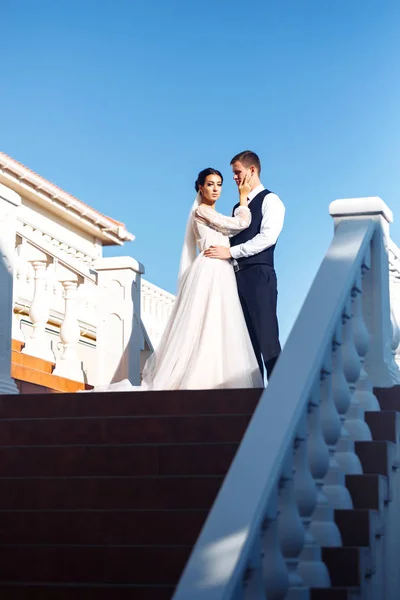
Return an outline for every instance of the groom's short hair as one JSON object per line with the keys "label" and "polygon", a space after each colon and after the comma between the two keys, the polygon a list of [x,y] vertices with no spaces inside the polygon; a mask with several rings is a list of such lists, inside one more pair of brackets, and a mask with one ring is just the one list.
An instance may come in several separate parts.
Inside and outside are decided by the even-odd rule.
{"label": "groom's short hair", "polygon": [[241,152],[234,156],[230,162],[231,165],[238,161],[242,163],[246,168],[253,166],[257,169],[258,174],[262,173],[261,172],[261,163],[259,158],[257,154],[251,151],[247,150]]}

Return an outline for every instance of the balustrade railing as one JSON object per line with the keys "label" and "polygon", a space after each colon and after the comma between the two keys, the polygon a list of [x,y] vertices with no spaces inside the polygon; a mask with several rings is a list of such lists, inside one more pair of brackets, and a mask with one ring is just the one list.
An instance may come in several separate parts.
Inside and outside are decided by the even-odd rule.
{"label": "balustrade railing", "polygon": [[309,598],[310,587],[330,587],[329,574],[322,560],[321,546],[341,546],[341,537],[334,520],[334,509],[352,508],[352,501],[345,484],[345,475],[362,473],[362,467],[354,449],[354,441],[371,439],[371,433],[364,419],[365,410],[380,410],[372,386],[388,387],[399,382],[399,370],[393,361],[392,350],[397,343],[390,316],[388,255],[390,211],[379,198],[334,201],[329,209],[335,223],[334,237],[254,415],[190,558],[174,595],[174,600],[296,600]]}
{"label": "balustrade railing", "polygon": [[88,265],[59,252],[55,244],[49,244],[29,228],[19,227],[14,260],[14,285],[13,338],[24,342],[23,352],[55,363],[53,374],[77,381],[85,381],[94,385],[107,385],[113,381],[128,378],[134,383],[140,383],[140,358],[143,333],[140,318],[140,294],[142,266],[133,259],[127,257],[98,259]]}
{"label": "balustrade railing", "polygon": [[141,289],[141,316],[142,320],[152,344],[153,348],[156,348],[162,336],[165,327],[173,308],[175,300],[175,296],[147,281],[142,278]]}
{"label": "balustrade railing", "polygon": [[[141,366],[149,352],[146,333],[140,317],[141,277],[144,268],[133,259],[127,257],[92,259],[86,254],[75,251],[69,246],[25,224],[18,222],[14,260],[14,272],[12,337],[24,343],[23,352],[55,363],[53,374],[79,381],[85,381],[94,385],[107,385],[113,381],[128,378],[134,383],[140,383]],[[151,319],[153,339],[160,335],[169,313],[170,295],[146,281],[143,302]]]}
{"label": "balustrade railing", "polygon": [[[97,297],[98,291],[96,273],[85,264],[73,259],[68,255],[58,251],[59,246],[46,240],[43,234],[19,224],[17,232],[14,262],[13,311],[13,323],[12,332],[13,338],[24,342],[23,353],[56,363],[54,374],[78,381],[86,380],[94,375],[97,321]],[[85,341],[86,364],[79,358],[78,345],[81,338]],[[92,349],[93,358],[92,365],[88,364],[88,348]]]}

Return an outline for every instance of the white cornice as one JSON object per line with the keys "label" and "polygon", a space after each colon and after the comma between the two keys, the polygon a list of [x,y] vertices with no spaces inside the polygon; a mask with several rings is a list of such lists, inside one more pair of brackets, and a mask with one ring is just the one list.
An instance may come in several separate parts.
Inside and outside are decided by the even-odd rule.
{"label": "white cornice", "polygon": [[0,151],[0,182],[14,190],[22,196],[27,195],[40,205],[45,207],[53,213],[60,214],[67,220],[93,235],[102,241],[104,245],[121,245],[125,242],[134,240],[135,236],[127,231],[124,224],[116,221],[102,214],[30,170]]}

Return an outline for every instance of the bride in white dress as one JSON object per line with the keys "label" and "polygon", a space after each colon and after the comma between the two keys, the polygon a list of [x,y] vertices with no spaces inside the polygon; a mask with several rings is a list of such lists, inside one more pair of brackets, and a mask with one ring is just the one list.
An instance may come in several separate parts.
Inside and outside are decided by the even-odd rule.
{"label": "bride in white dress", "polygon": [[229,247],[229,237],[248,227],[251,219],[251,213],[247,206],[248,182],[244,182],[240,189],[240,204],[233,217],[224,216],[215,210],[215,204],[220,196],[223,178],[219,171],[210,168],[201,171],[195,185],[198,194],[189,216],[179,275],[179,288],[174,307],[158,347],[145,364],[140,390],[165,390],[263,387],[263,381],[252,346],[240,303],[234,271],[229,261],[206,258],[203,251],[213,245]]}

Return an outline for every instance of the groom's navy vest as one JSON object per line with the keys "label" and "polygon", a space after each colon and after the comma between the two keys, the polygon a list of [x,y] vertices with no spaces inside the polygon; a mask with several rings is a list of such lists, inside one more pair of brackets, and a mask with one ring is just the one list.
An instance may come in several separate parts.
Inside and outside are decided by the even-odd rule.
{"label": "groom's navy vest", "polygon": [[[236,235],[230,238],[230,245],[233,246],[239,245],[248,241],[256,236],[260,231],[262,219],[262,207],[265,196],[271,192],[265,188],[253,198],[249,204],[249,208],[251,212],[252,218],[251,222],[248,228],[242,231]],[[250,257],[237,259],[237,263],[242,266],[257,264],[263,264],[274,268],[274,253],[275,245],[274,245],[261,252]],[[233,212],[239,205],[239,203],[234,207]]]}

